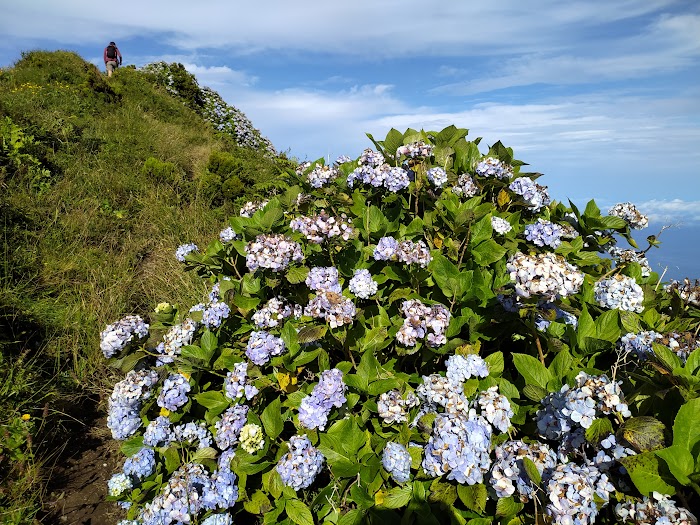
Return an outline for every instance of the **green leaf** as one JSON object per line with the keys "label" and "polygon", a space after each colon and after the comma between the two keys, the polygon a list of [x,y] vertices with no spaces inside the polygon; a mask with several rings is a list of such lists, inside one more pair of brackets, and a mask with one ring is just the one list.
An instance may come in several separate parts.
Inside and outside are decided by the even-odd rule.
{"label": "green leaf", "polygon": [[482,266],[486,266],[502,259],[506,253],[507,250],[492,239],[488,239],[472,249],[471,253],[476,263]]}
{"label": "green leaf", "polygon": [[368,386],[367,393],[374,396],[387,392],[393,389],[398,389],[402,383],[399,379],[395,378],[388,378],[379,380],[372,383]]}
{"label": "green leaf", "polygon": [[613,433],[613,429],[612,424],[608,418],[597,418],[592,423],[590,427],[586,429],[585,434],[586,440],[590,443],[596,445],[601,441]]}
{"label": "green leaf", "polygon": [[216,391],[207,391],[194,396],[197,403],[211,410],[214,415],[216,415],[222,412],[231,405],[231,400],[225,397],[223,393]]}
{"label": "green leaf", "polygon": [[655,451],[656,455],[663,459],[666,463],[670,471],[679,482],[684,485],[689,485],[692,481],[687,477],[695,471],[695,462],[690,451],[678,445],[671,445],[673,446]]}
{"label": "green leaf", "polygon": [[493,377],[497,377],[501,375],[505,368],[504,357],[503,352],[498,351],[485,357],[484,360],[488,365],[489,375]]}
{"label": "green leaf", "polygon": [[668,371],[672,371],[678,367],[682,367],[682,363],[679,357],[675,353],[665,346],[652,341],[653,352],[656,358]]}
{"label": "green leaf", "polygon": [[534,385],[528,384],[523,388],[522,393],[529,399],[533,401],[539,402],[543,399],[548,395],[548,391],[544,388]]}
{"label": "green leaf", "polygon": [[202,334],[200,344],[203,351],[207,353],[209,357],[204,360],[208,361],[214,353],[218,346],[218,340],[215,334],[208,330],[204,330],[206,331]]}
{"label": "green leaf", "polygon": [[430,493],[428,499],[430,502],[437,503],[442,502],[449,506],[453,505],[457,498],[457,491],[455,486],[449,483],[443,482],[436,478],[430,485]]}
{"label": "green leaf", "polygon": [[196,463],[206,459],[215,459],[219,453],[214,448],[210,447],[204,447],[206,448],[199,449],[194,453],[190,461]]}
{"label": "green leaf", "polygon": [[249,297],[238,294],[236,294],[233,299],[233,304],[239,308],[243,310],[250,310],[256,307],[260,302],[260,298],[256,297]]}
{"label": "green leaf", "polygon": [[288,499],[285,504],[285,510],[289,518],[298,525],[315,525],[311,511],[305,503],[298,499]]}
{"label": "green leaf", "polygon": [[120,451],[126,456],[132,456],[141,450],[144,446],[143,439],[143,435],[138,435],[130,438],[123,442],[120,447]]}
{"label": "green leaf", "polygon": [[300,349],[300,345],[298,341],[298,335],[296,330],[292,322],[289,321],[284,324],[284,326],[281,331],[280,336],[282,340],[283,340],[288,351],[293,355]]}
{"label": "green leaf", "polygon": [[547,369],[538,359],[526,354],[513,353],[512,355],[514,364],[517,370],[525,380],[526,384],[530,384],[545,389],[547,388],[547,383],[553,378]]}
{"label": "green leaf", "polygon": [[619,309],[612,309],[604,312],[595,322],[596,338],[599,339],[615,343],[619,340],[621,333]]}
{"label": "green leaf", "polygon": [[499,498],[496,505],[496,516],[513,516],[519,513],[524,507],[523,503],[517,502],[512,496],[507,498]]}
{"label": "green leaf", "polygon": [[540,485],[542,480],[541,479],[541,475],[535,463],[528,457],[524,456],[522,459],[525,472],[531,481],[536,485]]}
{"label": "green leaf", "polygon": [[308,267],[303,266],[301,267],[297,267],[291,268],[287,271],[286,275],[287,281],[291,284],[298,284],[304,282],[308,275],[310,271]]}
{"label": "green leaf", "polygon": [[481,219],[473,224],[471,228],[471,235],[469,242],[473,247],[484,241],[492,238],[493,230],[491,219],[491,214],[488,214]]}
{"label": "green leaf", "polygon": [[328,329],[327,324],[322,326],[308,326],[304,327],[298,332],[297,337],[298,343],[303,344],[311,343],[320,339],[324,337]]}
{"label": "green leaf", "polygon": [[341,516],[338,522],[338,525],[362,525],[364,522],[365,511],[358,509],[353,509]]}
{"label": "green leaf", "polygon": [[178,449],[172,447],[168,447],[162,454],[165,459],[165,464],[166,470],[170,473],[174,472],[178,468],[181,463],[181,457]]}
{"label": "green leaf", "polygon": [[442,255],[436,254],[430,264],[428,269],[443,293],[448,297],[461,297],[463,290],[460,284],[460,273],[455,265]]}
{"label": "green leaf", "polygon": [[246,511],[252,514],[264,514],[273,508],[272,507],[269,497],[262,491],[257,489],[249,499],[244,501],[243,505]]}
{"label": "green leaf", "polygon": [[695,456],[699,455],[697,449],[700,442],[700,398],[696,398],[682,405],[676,416],[673,427],[673,445],[689,450]]}
{"label": "green leaf", "polygon": [[645,452],[643,453],[622,458],[619,460],[625,468],[636,487],[642,495],[649,496],[655,491],[663,494],[672,495],[675,493],[675,488],[669,483],[673,483],[673,476],[665,473],[660,470],[659,460],[654,452]]}
{"label": "green leaf", "polygon": [[392,509],[397,509],[406,506],[411,499],[413,492],[413,487],[410,485],[391,488],[384,497],[381,507]]}
{"label": "green leaf", "polygon": [[457,487],[457,491],[459,498],[467,508],[481,514],[485,509],[487,501],[487,488],[482,482],[481,484],[469,485],[465,485],[459,484]]}
{"label": "green leaf", "polygon": [[571,370],[573,362],[573,358],[567,349],[559,351],[548,368],[553,377],[562,381]]}
{"label": "green leaf", "polygon": [[662,422],[651,416],[641,416],[626,420],[620,427],[617,433],[617,437],[625,440],[635,449],[639,452],[643,452],[658,449],[664,447],[664,435],[663,433],[665,426]]}
{"label": "green leaf", "polygon": [[181,350],[181,357],[192,360],[199,360],[203,361],[208,362],[212,355],[212,354],[207,351],[199,346],[195,345],[184,345]]}
{"label": "green leaf", "polygon": [[261,416],[261,420],[265,429],[265,431],[268,437],[273,440],[282,432],[284,424],[281,411],[281,403],[279,397],[275,397],[262,412]]}

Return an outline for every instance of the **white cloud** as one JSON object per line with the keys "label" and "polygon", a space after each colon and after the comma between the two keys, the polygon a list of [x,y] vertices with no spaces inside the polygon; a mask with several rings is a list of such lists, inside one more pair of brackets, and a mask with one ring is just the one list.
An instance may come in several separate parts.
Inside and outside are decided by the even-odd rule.
{"label": "white cloud", "polygon": [[665,200],[652,199],[648,201],[637,204],[638,209],[649,217],[650,222],[668,224],[681,224],[696,223],[700,224],[700,200],[694,201],[686,201],[681,199]]}

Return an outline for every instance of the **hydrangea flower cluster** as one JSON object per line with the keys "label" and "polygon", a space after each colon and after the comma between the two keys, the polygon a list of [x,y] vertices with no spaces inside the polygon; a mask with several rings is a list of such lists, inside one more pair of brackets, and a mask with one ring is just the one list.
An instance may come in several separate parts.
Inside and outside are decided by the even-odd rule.
{"label": "hydrangea flower cluster", "polygon": [[340,155],[335,161],[336,166],[337,165],[341,165],[352,161],[351,157],[350,157],[346,155]]}
{"label": "hydrangea flower cluster", "polygon": [[435,167],[428,170],[426,174],[429,181],[436,187],[441,188],[448,180],[447,174],[443,168],[439,167]]}
{"label": "hydrangea flower cluster", "polygon": [[645,360],[650,356],[654,354],[652,343],[656,340],[662,337],[662,335],[654,331],[643,331],[636,334],[634,333],[628,333],[622,337],[618,343],[618,346],[623,353],[633,353],[639,360]]}
{"label": "hydrangea flower cluster", "polygon": [[230,226],[220,231],[219,238],[222,243],[227,243],[240,238],[240,236]]}
{"label": "hydrangea flower cluster", "polygon": [[286,454],[281,457],[276,468],[281,477],[284,484],[296,491],[300,489],[309,487],[313,482],[320,471],[323,465],[325,458],[322,453],[313,447],[309,439],[304,435],[291,436],[288,444],[289,450]]}
{"label": "hydrangea flower cluster", "polygon": [[[548,473],[546,481],[546,492],[549,502],[546,506],[545,513],[553,518],[555,523],[575,523],[583,525],[593,524],[599,511],[598,505],[604,506],[609,502],[610,493],[616,489],[609,481],[607,475],[602,473],[595,467],[591,465],[580,466],[572,463],[558,465]],[[597,498],[601,503],[596,503]]]}
{"label": "hydrangea flower cluster", "polygon": [[235,446],[238,442],[239,435],[243,427],[247,421],[247,415],[249,408],[247,405],[236,404],[228,409],[223,413],[221,418],[215,425],[215,439],[218,447],[222,450]]}
{"label": "hydrangea flower cluster", "polygon": [[632,277],[617,274],[609,278],[596,282],[594,287],[595,299],[601,306],[611,309],[616,309],[641,313],[644,309],[643,303],[644,299],[644,293],[642,289]]}
{"label": "hydrangea flower cluster", "polygon": [[[560,308],[552,303],[547,302],[538,306],[542,310],[554,310],[554,319],[559,322],[563,322],[565,324],[573,326],[575,328],[578,324],[578,320],[576,316]],[[551,323],[551,318],[548,314],[549,319],[543,317],[542,313],[538,312],[536,317],[535,324],[536,328],[541,331],[546,331],[549,327]]]}
{"label": "hydrangea flower cluster", "polygon": [[359,166],[365,165],[373,167],[377,167],[382,166],[385,162],[385,158],[381,153],[373,151],[371,148],[366,148],[361,155],[358,161]]}
{"label": "hydrangea flower cluster", "polygon": [[374,260],[399,261],[408,264],[417,264],[424,268],[430,263],[432,257],[425,242],[421,240],[414,242],[409,240],[399,241],[392,237],[381,237],[373,253]]}
{"label": "hydrangea flower cluster", "polygon": [[648,226],[648,217],[639,212],[635,205],[629,202],[619,203],[610,208],[609,215],[619,217],[625,220],[632,229],[642,229]]}
{"label": "hydrangea flower cluster", "polygon": [[178,261],[184,263],[185,261],[185,257],[189,254],[193,252],[198,251],[197,245],[193,243],[190,243],[181,245],[176,249],[175,256]]}
{"label": "hydrangea flower cluster", "polygon": [[248,243],[246,247],[246,265],[250,271],[255,271],[260,268],[268,268],[276,272],[284,271],[292,261],[299,262],[303,260],[304,256],[300,245],[291,239],[283,235],[279,234],[263,235],[257,235],[255,240]]}
{"label": "hydrangea flower cluster", "polygon": [[511,224],[506,220],[496,216],[492,216],[491,221],[492,227],[495,232],[499,234],[505,234],[512,230]]}
{"label": "hydrangea flower cluster", "polygon": [[130,370],[122,381],[116,383],[108,403],[107,427],[111,430],[114,439],[123,440],[133,434],[142,424],[139,413],[142,400],[148,399],[151,395],[151,389],[157,382],[159,378],[155,371],[144,370],[138,371]]}
{"label": "hydrangea flower cluster", "polygon": [[540,443],[526,443],[520,440],[510,440],[496,447],[495,452],[496,459],[493,464],[491,472],[490,483],[499,498],[512,497],[517,491],[517,497],[523,504],[533,498],[536,487],[528,475],[523,464],[523,459],[527,458],[533,462],[541,476],[547,470],[553,469],[557,462],[557,455],[548,445]]}
{"label": "hydrangea flower cluster", "polygon": [[295,231],[299,231],[312,243],[319,244],[334,237],[339,237],[346,241],[355,236],[356,231],[344,213],[338,218],[330,216],[324,209],[319,214],[311,217],[303,216],[293,219],[290,224],[290,228]]}
{"label": "hydrangea flower cluster", "polygon": [[385,446],[382,456],[382,464],[385,469],[397,483],[404,483],[410,480],[411,457],[406,447],[398,443],[389,441]]}
{"label": "hydrangea flower cluster", "polygon": [[167,446],[175,440],[175,435],[168,417],[164,416],[159,416],[150,422],[149,423],[144,431],[143,438],[144,444],[152,447],[163,446]]}
{"label": "hydrangea flower cluster", "polygon": [[526,239],[541,247],[548,246],[555,249],[561,244],[561,236],[562,230],[558,225],[549,221],[539,218],[536,223],[530,224],[525,227],[525,235]]}
{"label": "hydrangea flower cluster", "polygon": [[256,202],[249,201],[245,203],[239,211],[239,215],[243,217],[248,218],[252,217],[255,212],[264,208],[269,202],[265,200],[266,201]]}
{"label": "hydrangea flower cluster", "polygon": [[697,525],[698,522],[696,516],[683,507],[678,507],[674,501],[668,496],[653,491],[651,497],[645,496],[640,500],[636,501],[626,500],[615,505],[615,513],[624,522],[632,522],[636,525]]}
{"label": "hydrangea flower cluster", "polygon": [[686,278],[683,283],[672,279],[669,284],[665,286],[665,291],[669,293],[676,292],[682,300],[689,304],[700,307],[700,280],[695,280],[694,283]]}
{"label": "hydrangea flower cluster", "polygon": [[357,297],[361,299],[367,299],[377,293],[378,289],[378,284],[373,280],[370,272],[366,269],[356,269],[349,283],[349,290]]}
{"label": "hydrangea flower cluster", "polygon": [[346,401],[345,393],[347,388],[343,380],[343,374],[341,370],[334,368],[322,372],[318,383],[313,389],[311,394],[303,398],[299,410],[299,421],[305,428],[312,429],[318,428],[324,430],[328,420],[328,416],[333,407],[340,408]]}
{"label": "hydrangea flower cluster", "polygon": [[312,163],[309,161],[303,161],[297,165],[296,170],[295,168],[295,173],[300,176],[311,167]]}
{"label": "hydrangea flower cluster", "polygon": [[463,391],[463,384],[451,380],[438,374],[432,374],[428,376],[423,376],[423,383],[416,388],[416,393],[423,403],[416,419],[419,419],[423,414],[437,412],[439,407],[444,408],[445,413],[461,417],[468,413],[469,409],[469,401]]}
{"label": "hydrangea flower cluster", "polygon": [[498,159],[493,157],[486,157],[478,163],[475,169],[476,174],[483,177],[495,178],[503,180],[508,179],[514,174],[511,166],[502,162]]}
{"label": "hydrangea flower cluster", "polygon": [[203,522],[202,520],[202,525],[233,525],[233,519],[230,513],[224,513],[222,514],[213,514],[207,518]]}
{"label": "hydrangea flower cluster", "polygon": [[700,339],[692,332],[683,332],[681,333],[675,332],[665,334],[657,341],[670,349],[685,363],[688,357],[692,352],[700,347]]}
{"label": "hydrangea flower cluster", "polygon": [[472,485],[483,482],[483,476],[490,468],[491,427],[483,418],[470,411],[469,415],[438,414],[433,425],[433,431],[424,449],[425,453],[422,466],[426,474],[432,477],[446,475],[447,480],[454,480],[461,484],[467,484]]}
{"label": "hydrangea flower cluster", "polygon": [[100,348],[106,358],[110,358],[124,349],[131,343],[141,340],[148,335],[149,326],[139,315],[128,315],[120,320],[108,325],[100,334]]}
{"label": "hydrangea flower cluster", "polygon": [[340,175],[340,171],[335,167],[331,166],[319,165],[317,164],[307,175],[309,184],[314,188],[320,188],[328,184]]}
{"label": "hydrangea flower cluster", "polygon": [[203,449],[209,447],[212,443],[212,435],[206,427],[204,422],[197,423],[193,422],[188,422],[188,423],[176,425],[173,430],[174,440],[180,443],[189,443],[193,445],[196,443],[198,449]]}
{"label": "hydrangea flower cluster", "polygon": [[197,311],[202,311],[202,324],[210,329],[217,328],[220,326],[224,319],[228,318],[230,314],[230,308],[224,301],[219,301],[215,294],[213,294],[213,300],[207,304],[200,303],[194,306],[190,309],[190,313]]}
{"label": "hydrangea flower cluster", "polygon": [[510,419],[514,414],[509,401],[506,397],[498,393],[498,386],[492,386],[478,396],[477,401],[480,407],[482,416],[494,427],[503,433],[507,432],[510,425]]}
{"label": "hydrangea flower cluster", "polygon": [[507,269],[510,274],[510,279],[515,282],[515,290],[517,295],[524,298],[540,295],[551,300],[577,293],[583,283],[583,273],[560,256],[552,253],[547,253],[531,256],[519,252],[510,258],[507,264]]}
{"label": "hydrangea flower cluster", "polygon": [[[543,408],[537,412],[537,424],[540,434],[545,438],[557,441],[567,437],[566,434],[571,432],[575,433],[579,428],[588,429],[599,415],[607,415],[614,412],[623,417],[629,417],[631,413],[624,401],[624,396],[620,387],[621,382],[611,382],[606,375],[596,376],[591,376],[582,371],[576,377],[576,386],[572,388],[567,384],[563,385],[559,392],[550,393],[542,401]],[[572,435],[570,439],[577,440],[583,436]]]}
{"label": "hydrangea flower cluster", "polygon": [[253,385],[249,384],[247,377],[248,362],[243,361],[235,364],[233,371],[229,371],[224,382],[224,386],[225,394],[229,399],[234,400],[244,396],[248,400],[252,399],[258,392],[258,389]]}
{"label": "hydrangea flower cluster", "polygon": [[239,437],[240,441],[240,447],[248,453],[253,454],[264,447],[264,437],[262,429],[259,425],[253,424],[246,424],[241,429]]}
{"label": "hydrangea flower cluster", "polygon": [[342,289],[339,280],[339,273],[336,267],[316,267],[311,268],[305,280],[306,285],[313,291],[341,293]]}
{"label": "hydrangea flower cluster", "polygon": [[408,410],[419,405],[420,401],[413,392],[408,392],[404,399],[398,390],[391,390],[380,395],[377,402],[378,412],[384,423],[388,425],[396,423],[401,423],[407,421]]}
{"label": "hydrangea flower cluster", "polygon": [[484,378],[489,375],[489,371],[487,363],[479,356],[475,354],[469,354],[465,356],[456,354],[449,357],[445,362],[446,368],[446,375],[449,380],[456,384],[460,384],[473,377]]}
{"label": "hydrangea flower cluster", "polygon": [[122,473],[116,473],[109,479],[108,484],[108,492],[110,496],[115,497],[119,497],[125,492],[132,489],[133,485],[131,479],[126,474]]}
{"label": "hydrangea flower cluster", "polygon": [[316,318],[320,318],[326,320],[332,328],[336,328],[345,324],[351,324],[356,314],[356,308],[353,302],[339,293],[330,291],[320,291],[308,304],[304,309],[304,315]]}
{"label": "hydrangea flower cluster", "polygon": [[262,366],[269,362],[272,357],[281,355],[286,349],[284,342],[281,338],[272,335],[265,331],[253,331],[247,344],[245,353],[250,360],[257,365]]}
{"label": "hydrangea flower cluster", "polygon": [[256,327],[261,328],[273,328],[279,326],[283,320],[290,317],[299,318],[303,314],[301,305],[291,305],[286,302],[284,298],[280,297],[276,297],[271,299],[260,309],[254,313],[252,319]]}
{"label": "hydrangea flower cluster", "polygon": [[644,253],[639,253],[633,250],[627,250],[614,246],[608,250],[611,256],[616,260],[617,266],[624,265],[630,263],[638,263],[641,268],[641,273],[642,277],[647,277],[651,275],[652,270],[648,260]]}
{"label": "hydrangea flower cluster", "polygon": [[427,144],[421,141],[417,141],[410,144],[400,146],[396,151],[396,156],[397,160],[400,156],[406,156],[411,158],[422,157],[430,157],[433,151],[433,147],[431,144]]}
{"label": "hydrangea flower cluster", "polygon": [[190,344],[195,331],[197,327],[197,323],[189,318],[182,323],[171,327],[164,337],[162,342],[156,346],[155,351],[158,355],[156,366],[160,366],[174,362],[175,357],[180,355],[182,347]]}
{"label": "hydrangea flower cluster", "polygon": [[509,189],[518,195],[524,200],[526,204],[532,208],[532,211],[537,212],[544,207],[548,206],[551,202],[546,186],[542,186],[536,183],[531,179],[527,177],[519,177],[509,184]]}
{"label": "hydrangea flower cluster", "polygon": [[392,167],[387,164],[383,164],[376,168],[369,165],[364,165],[360,166],[350,173],[347,179],[347,183],[350,188],[354,187],[355,181],[374,187],[383,187],[394,193],[407,188],[410,183],[409,173],[404,169],[400,167]]}
{"label": "hydrangea flower cluster", "polygon": [[449,324],[451,317],[449,310],[443,304],[435,304],[431,306],[424,305],[419,299],[408,300],[403,302],[402,308],[405,318],[403,325],[396,334],[397,341],[404,346],[415,346],[418,339],[425,339],[428,346],[433,347],[441,346],[447,342],[445,332]]}
{"label": "hydrangea flower cluster", "polygon": [[453,188],[453,192],[458,195],[468,198],[472,197],[478,194],[480,190],[477,184],[472,176],[467,173],[459,175],[457,183]]}
{"label": "hydrangea flower cluster", "polygon": [[181,374],[177,373],[171,375],[165,379],[162,389],[157,399],[157,405],[170,411],[175,411],[187,403],[188,399],[187,394],[191,389],[188,378]]}
{"label": "hydrangea flower cluster", "polygon": [[124,464],[123,469],[124,474],[140,479],[147,477],[154,472],[156,463],[154,450],[148,447],[144,447],[132,456],[127,459]]}

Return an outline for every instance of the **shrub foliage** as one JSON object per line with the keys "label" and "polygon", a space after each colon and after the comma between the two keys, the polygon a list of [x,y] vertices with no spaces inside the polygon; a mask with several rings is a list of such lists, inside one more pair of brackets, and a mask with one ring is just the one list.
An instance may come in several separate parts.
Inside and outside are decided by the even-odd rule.
{"label": "shrub foliage", "polygon": [[697,282],[661,284],[629,233],[646,219],[629,203],[621,203],[604,216],[592,200],[583,208],[551,200],[544,185],[499,141],[484,156],[465,130],[451,126],[439,132],[393,130],[355,160],[305,163],[289,174],[289,188],[264,203],[247,205],[205,250],[183,244],[176,257],[213,286],[204,302],[190,308],[161,303],[148,321],[132,315],[106,327],[102,334],[102,352],[127,374],[110,397],[108,425],[127,458],[124,469],[110,480],[110,494],[128,513],[127,523],[361,523],[652,523],[665,516],[673,523],[694,523],[690,510],[699,500],[700,460],[700,352],[696,338],[700,316]]}

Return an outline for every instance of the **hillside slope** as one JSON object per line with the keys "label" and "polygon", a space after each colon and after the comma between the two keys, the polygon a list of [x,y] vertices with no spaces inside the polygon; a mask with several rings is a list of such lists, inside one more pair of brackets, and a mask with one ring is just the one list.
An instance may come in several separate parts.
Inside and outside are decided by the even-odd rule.
{"label": "hillside slope", "polygon": [[215,92],[202,87],[180,64],[159,64],[145,70],[121,68],[110,80],[73,52],[26,52],[12,68],[0,71],[0,213],[3,231],[3,263],[0,267],[0,385],[0,422],[6,438],[0,445],[0,514],[11,523],[23,523],[36,514],[42,485],[36,481],[49,471],[39,469],[36,458],[61,458],[55,444],[69,442],[75,429],[89,433],[91,421],[82,421],[104,397],[104,388],[110,379],[99,354],[99,330],[121,313],[148,313],[159,301],[194,303],[206,292],[201,283],[181,272],[174,255],[177,246],[190,241],[203,246],[243,201],[272,193],[283,184],[278,177],[290,163],[276,154],[272,146],[239,110],[226,104]]}

